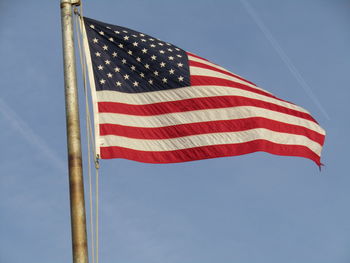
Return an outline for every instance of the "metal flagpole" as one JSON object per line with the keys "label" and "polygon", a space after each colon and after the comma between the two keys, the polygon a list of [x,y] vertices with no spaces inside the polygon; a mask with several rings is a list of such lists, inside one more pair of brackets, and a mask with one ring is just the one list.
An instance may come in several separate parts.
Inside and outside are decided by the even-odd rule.
{"label": "metal flagpole", "polygon": [[86,222],[83,179],[82,168],[82,158],[80,132],[79,115],[77,89],[76,71],[74,45],[74,36],[72,18],[72,6],[80,6],[80,0],[61,0],[61,13],[62,35],[64,62],[65,101],[66,113],[67,137],[68,153],[69,175],[70,198],[71,214],[71,224],[72,238],[73,260],[74,263],[88,263],[87,235],[86,230]]}

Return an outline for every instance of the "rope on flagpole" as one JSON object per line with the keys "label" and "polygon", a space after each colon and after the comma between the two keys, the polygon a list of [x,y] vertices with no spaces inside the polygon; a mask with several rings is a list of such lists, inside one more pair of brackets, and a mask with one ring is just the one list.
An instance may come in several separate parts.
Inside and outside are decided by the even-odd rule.
{"label": "rope on flagpole", "polygon": [[[86,124],[86,128],[88,147],[88,167],[89,189],[90,220],[91,249],[91,253],[92,263],[98,263],[99,259],[99,197],[99,172],[98,170],[100,166],[98,158],[95,151],[95,147],[94,142],[91,122],[91,118],[89,104],[88,93],[87,89],[85,56],[86,56],[81,47],[82,29],[81,31],[83,20],[83,8],[81,3],[80,8],[80,15],[77,8],[74,9],[78,31],[78,45],[80,57],[80,61],[82,70],[83,78],[83,82],[85,97]],[[93,197],[91,165],[91,152],[93,152],[95,168],[95,216],[94,214],[93,201]],[[91,149],[91,144],[93,145],[92,150]],[[95,225],[94,222],[94,217],[95,219]]]}

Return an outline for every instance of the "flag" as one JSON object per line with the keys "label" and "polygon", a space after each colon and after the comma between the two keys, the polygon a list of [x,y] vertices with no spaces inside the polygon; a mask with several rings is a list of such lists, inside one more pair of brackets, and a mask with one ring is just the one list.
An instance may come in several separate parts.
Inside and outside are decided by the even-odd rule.
{"label": "flag", "polygon": [[253,83],[205,59],[171,44],[145,34],[124,27],[108,24],[85,17],[83,35],[92,95],[94,114],[96,146],[96,152],[101,159],[122,158],[149,163],[172,163],[246,154],[261,151],[278,155],[306,157],[321,165],[320,156],[326,133],[306,110],[294,104],[278,98],[269,92],[258,87]]}

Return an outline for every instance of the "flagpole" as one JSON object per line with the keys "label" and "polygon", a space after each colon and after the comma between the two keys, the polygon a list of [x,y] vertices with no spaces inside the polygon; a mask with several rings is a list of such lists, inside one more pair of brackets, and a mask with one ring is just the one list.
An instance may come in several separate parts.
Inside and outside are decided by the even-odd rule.
{"label": "flagpole", "polygon": [[86,220],[84,194],[83,176],[82,171],[82,159],[80,134],[79,113],[78,102],[75,58],[74,45],[74,35],[72,19],[72,6],[80,6],[80,0],[61,0],[61,14],[62,36],[64,63],[65,102],[66,114],[67,139],[69,174],[70,201],[71,219],[72,244],[73,256],[73,263],[88,263],[87,235],[86,230]]}

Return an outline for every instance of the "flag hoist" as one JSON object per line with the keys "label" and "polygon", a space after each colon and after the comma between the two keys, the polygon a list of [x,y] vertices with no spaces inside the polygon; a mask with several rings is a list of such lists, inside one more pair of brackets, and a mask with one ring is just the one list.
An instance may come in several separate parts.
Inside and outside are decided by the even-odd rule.
{"label": "flag hoist", "polygon": [[71,215],[72,246],[73,252],[73,263],[88,263],[87,235],[86,230],[86,220],[82,166],[82,159],[80,134],[79,115],[77,89],[76,68],[74,46],[74,37],[72,13],[73,13],[73,6],[80,6],[80,0],[60,0],[61,14],[62,36],[64,62],[64,76],[65,98],[66,115],[67,137],[68,154],[69,176],[70,197]]}

